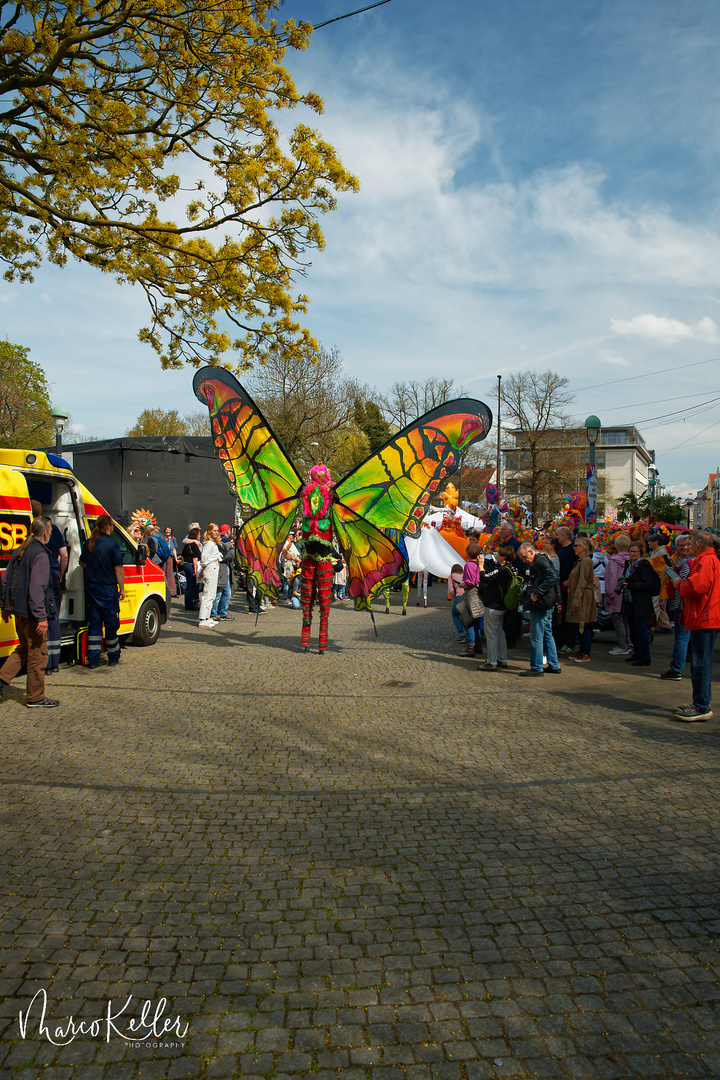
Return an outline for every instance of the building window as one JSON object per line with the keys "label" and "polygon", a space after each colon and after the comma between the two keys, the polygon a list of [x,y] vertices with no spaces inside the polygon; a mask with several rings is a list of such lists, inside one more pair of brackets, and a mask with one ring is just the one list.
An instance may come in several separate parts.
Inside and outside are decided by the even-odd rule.
{"label": "building window", "polygon": [[604,445],[628,445],[633,443],[632,435],[628,431],[614,430],[601,430],[599,442]]}
{"label": "building window", "polygon": [[596,467],[599,469],[606,469],[606,457],[605,453],[596,454]]}

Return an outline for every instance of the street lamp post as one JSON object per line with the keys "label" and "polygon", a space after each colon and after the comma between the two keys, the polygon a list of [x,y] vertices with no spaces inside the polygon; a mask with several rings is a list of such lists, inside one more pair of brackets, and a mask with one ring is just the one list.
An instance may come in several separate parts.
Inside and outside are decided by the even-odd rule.
{"label": "street lamp post", "polygon": [[655,489],[658,477],[658,470],[654,460],[655,454],[654,449],[651,453],[653,459],[648,466],[648,484],[650,491],[650,523],[654,525],[655,501]]}
{"label": "street lamp post", "polygon": [[56,435],[55,448],[58,454],[62,454],[62,435],[65,424],[69,417],[69,413],[61,406],[57,405],[50,411],[55,425]]}
{"label": "street lamp post", "polygon": [[586,434],[589,445],[589,463],[587,469],[586,487],[587,495],[587,505],[585,518],[586,522],[595,524],[597,516],[597,473],[596,468],[595,445],[600,435],[601,427],[601,422],[597,416],[591,415],[585,421]]}

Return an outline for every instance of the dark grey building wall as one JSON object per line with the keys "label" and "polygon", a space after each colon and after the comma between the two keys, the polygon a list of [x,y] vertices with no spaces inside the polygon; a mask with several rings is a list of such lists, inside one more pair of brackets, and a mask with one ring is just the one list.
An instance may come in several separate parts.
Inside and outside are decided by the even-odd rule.
{"label": "dark grey building wall", "polygon": [[235,503],[214,450],[212,439],[208,438],[128,438],[64,446],[63,455],[71,464],[77,477],[121,524],[128,526],[134,510],[141,508],[152,510],[161,528],[170,524],[178,541],[184,537],[190,521],[199,520],[203,530],[209,521],[234,524]]}

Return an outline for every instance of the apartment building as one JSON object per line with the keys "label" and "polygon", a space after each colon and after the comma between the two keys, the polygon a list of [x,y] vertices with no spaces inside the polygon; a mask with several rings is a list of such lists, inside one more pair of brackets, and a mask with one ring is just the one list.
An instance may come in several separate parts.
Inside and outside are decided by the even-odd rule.
{"label": "apartment building", "polygon": [[[540,435],[513,428],[507,435],[506,444],[502,449],[502,493],[510,499],[518,497],[529,502],[534,478],[537,494],[536,516],[540,518],[556,513],[573,490],[584,490],[589,450],[585,427],[565,429],[548,429]],[[602,429],[596,447],[596,461],[598,484],[598,513],[612,512],[617,500],[628,491],[641,496],[648,487],[648,467],[652,459],[641,434],[636,427],[629,425]]]}

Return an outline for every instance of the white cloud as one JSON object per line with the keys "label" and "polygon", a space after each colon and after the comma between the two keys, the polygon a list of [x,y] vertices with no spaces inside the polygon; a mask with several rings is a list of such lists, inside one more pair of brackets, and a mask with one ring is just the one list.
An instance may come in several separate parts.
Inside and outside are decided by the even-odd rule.
{"label": "white cloud", "polygon": [[624,367],[630,367],[630,361],[621,354],[614,350],[610,349],[601,349],[598,353],[598,359],[602,362]]}
{"label": "white cloud", "polygon": [[614,333],[621,336],[633,337],[655,341],[661,344],[672,345],[680,341],[697,341],[711,343],[720,342],[720,329],[710,317],[703,317],[693,327],[681,320],[649,314],[636,315],[631,320],[611,319],[611,326]]}

